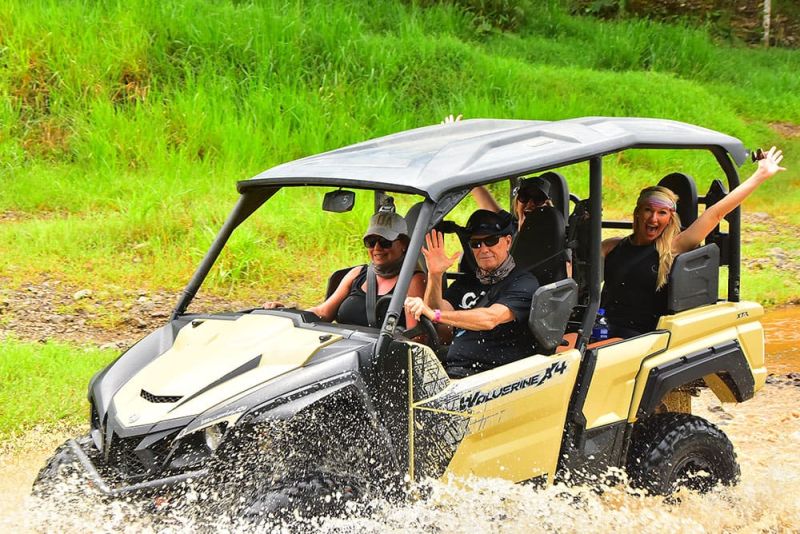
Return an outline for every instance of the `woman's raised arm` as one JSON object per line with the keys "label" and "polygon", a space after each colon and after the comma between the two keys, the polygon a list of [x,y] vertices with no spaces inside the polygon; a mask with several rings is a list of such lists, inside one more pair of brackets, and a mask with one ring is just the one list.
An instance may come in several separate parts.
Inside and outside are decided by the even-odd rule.
{"label": "woman's raised arm", "polygon": [[677,235],[672,243],[672,254],[679,254],[693,249],[699,245],[706,237],[720,222],[725,216],[738,206],[754,191],[764,182],[778,172],[786,169],[779,165],[783,157],[782,151],[772,147],[763,159],[759,160],[758,168],[753,175],[730,192],[721,200],[704,211],[688,228]]}

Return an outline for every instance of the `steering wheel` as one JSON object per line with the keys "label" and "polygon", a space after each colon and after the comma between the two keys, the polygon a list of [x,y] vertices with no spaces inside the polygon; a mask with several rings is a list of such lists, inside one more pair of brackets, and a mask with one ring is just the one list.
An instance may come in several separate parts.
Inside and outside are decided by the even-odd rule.
{"label": "steering wheel", "polygon": [[[441,343],[435,327],[431,320],[424,316],[421,316],[416,327],[406,330],[399,328],[395,329],[395,337],[402,336],[409,339],[424,334],[427,336],[427,345],[436,353],[441,347]],[[375,303],[376,315],[379,319],[379,323],[382,323],[389,305],[392,295],[383,295]]]}
{"label": "steering wheel", "polygon": [[428,317],[421,315],[416,326],[402,332],[403,337],[410,339],[419,335],[424,334],[427,336],[427,345],[437,354],[441,347],[441,343],[435,325]]}

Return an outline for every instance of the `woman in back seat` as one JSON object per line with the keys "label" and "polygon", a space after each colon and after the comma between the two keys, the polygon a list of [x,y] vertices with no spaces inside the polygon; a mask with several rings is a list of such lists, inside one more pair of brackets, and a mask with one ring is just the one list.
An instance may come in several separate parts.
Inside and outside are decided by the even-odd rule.
{"label": "woman in back seat", "polygon": [[678,197],[670,190],[660,186],[648,187],[641,191],[633,215],[633,234],[623,238],[615,237],[603,241],[601,250],[605,261],[604,269],[605,279],[601,300],[609,325],[609,336],[627,338],[654,330],[659,319],[666,311],[666,285],[673,259],[676,255],[696,248],[727,214],[734,209],[762,183],[784,168],[779,166],[784,155],[773,146],[759,163],[755,173],[718,202],[707,209],[685,231],[680,231],[680,221],[676,211]]}
{"label": "woman in back seat", "polygon": [[[514,228],[515,232],[522,228],[526,215],[535,209],[545,206],[553,207],[553,203],[550,197],[550,182],[540,177],[522,178],[515,192],[513,204],[514,214],[512,214],[515,222]],[[472,188],[471,193],[479,208],[499,213],[505,212],[487,189],[483,186]]]}

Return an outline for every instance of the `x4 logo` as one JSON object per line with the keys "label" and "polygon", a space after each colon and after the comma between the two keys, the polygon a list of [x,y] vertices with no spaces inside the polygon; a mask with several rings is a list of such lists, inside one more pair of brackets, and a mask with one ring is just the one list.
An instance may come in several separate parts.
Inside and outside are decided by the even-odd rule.
{"label": "x4 logo", "polygon": [[473,393],[460,399],[459,406],[461,411],[465,411],[479,405],[517,391],[530,387],[538,387],[545,383],[556,375],[564,374],[567,369],[567,361],[559,361],[553,363],[541,373],[536,374],[513,383],[495,389],[490,392],[486,393],[479,391]]}

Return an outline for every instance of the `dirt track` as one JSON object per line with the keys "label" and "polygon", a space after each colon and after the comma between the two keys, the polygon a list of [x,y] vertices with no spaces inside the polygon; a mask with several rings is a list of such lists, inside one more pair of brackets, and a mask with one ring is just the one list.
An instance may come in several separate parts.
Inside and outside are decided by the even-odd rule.
{"label": "dirt track", "polygon": [[[67,341],[98,346],[104,348],[125,348],[154,329],[166,323],[180,293],[154,292],[132,289],[105,291],[72,286],[55,279],[44,279],[32,282],[18,289],[10,289],[0,278],[0,339],[9,336],[22,340],[44,342],[50,340]],[[249,306],[244,303],[199,294],[193,303],[189,311],[221,311],[243,309]]]}

